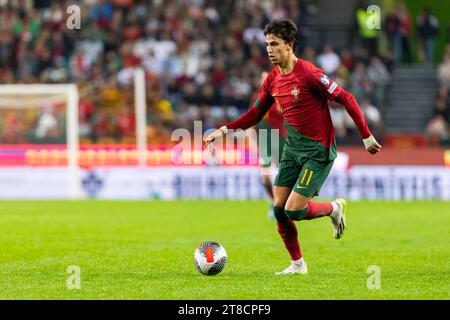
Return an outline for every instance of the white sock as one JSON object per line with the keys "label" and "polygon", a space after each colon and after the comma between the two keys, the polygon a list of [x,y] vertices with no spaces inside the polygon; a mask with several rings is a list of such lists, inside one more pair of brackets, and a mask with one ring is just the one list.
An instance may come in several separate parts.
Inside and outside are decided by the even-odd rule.
{"label": "white sock", "polygon": [[339,208],[338,204],[334,201],[331,202],[331,203],[333,207],[333,210],[330,216],[333,216],[338,212]]}
{"label": "white sock", "polygon": [[303,257],[297,260],[292,260],[292,264],[299,265],[303,265],[304,261],[303,262]]}

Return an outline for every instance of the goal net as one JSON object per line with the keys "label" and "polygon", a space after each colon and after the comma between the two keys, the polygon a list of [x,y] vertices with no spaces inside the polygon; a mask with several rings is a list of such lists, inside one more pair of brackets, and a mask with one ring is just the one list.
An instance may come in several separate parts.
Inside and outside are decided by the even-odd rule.
{"label": "goal net", "polygon": [[[92,83],[86,86],[78,87],[74,84],[12,84],[0,85],[0,198],[16,199],[21,198],[66,198],[77,199],[92,196],[91,187],[96,181],[91,179],[91,171],[97,168],[114,167],[134,167],[143,168],[150,164],[147,148],[146,102],[145,75],[143,69],[135,68],[130,74],[129,86],[123,89],[113,86],[106,86],[102,83]],[[110,137],[119,131],[118,138]],[[109,79],[114,82],[116,74]],[[88,120],[86,113],[91,113]],[[103,128],[108,130],[105,134]]]}
{"label": "goal net", "polygon": [[[76,199],[81,197],[79,178],[78,155],[79,150],[78,121],[78,90],[76,84],[9,84],[0,86],[0,145],[1,149],[0,166],[21,167],[32,168],[36,166],[67,165],[67,189],[61,193],[67,193],[67,197]],[[39,189],[39,184],[34,187]]]}

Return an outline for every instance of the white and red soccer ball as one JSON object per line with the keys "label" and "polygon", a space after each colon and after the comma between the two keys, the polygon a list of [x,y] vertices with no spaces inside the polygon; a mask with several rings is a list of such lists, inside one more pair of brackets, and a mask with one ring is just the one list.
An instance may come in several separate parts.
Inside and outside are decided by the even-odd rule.
{"label": "white and red soccer ball", "polygon": [[219,243],[211,241],[202,243],[198,246],[194,252],[194,263],[197,269],[201,274],[210,276],[211,275],[215,275],[221,272],[225,267],[227,260],[227,254],[225,250]]}

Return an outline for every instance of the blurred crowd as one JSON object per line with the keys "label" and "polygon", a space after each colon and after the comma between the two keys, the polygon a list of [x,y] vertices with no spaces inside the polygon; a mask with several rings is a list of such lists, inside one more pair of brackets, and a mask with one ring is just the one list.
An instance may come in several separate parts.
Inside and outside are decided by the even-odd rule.
{"label": "blurred crowd", "polygon": [[435,105],[434,107],[432,119],[428,122],[426,130],[430,144],[434,146],[445,145],[450,146],[450,43],[446,47],[445,53],[442,61],[438,67],[438,91]]}
{"label": "blurred crowd", "polygon": [[[73,1],[27,0],[0,2],[0,83],[57,83],[76,82],[80,89],[80,103],[79,110],[81,143],[134,143],[135,135],[133,69],[140,66],[146,71],[147,133],[149,144],[170,144],[170,132],[176,128],[192,129],[194,120],[203,120],[203,130],[221,125],[237,117],[248,108],[253,92],[259,88],[259,75],[271,67],[266,57],[262,27],[271,20],[277,18],[291,18],[301,29],[306,17],[314,11],[314,0],[260,0],[178,0],[174,1],[114,0],[86,0],[78,2],[81,15],[81,29],[68,29],[66,8]],[[353,93],[360,105],[372,130],[381,134],[384,127],[380,111],[385,105],[386,91],[391,78],[391,71],[405,40],[393,36],[392,44],[396,54],[381,57],[362,46],[334,49],[331,44],[324,44],[323,49],[301,45],[297,54],[321,67],[340,85]],[[16,111],[0,109],[0,117],[11,119],[0,126],[0,136],[9,131],[10,143],[24,142],[16,139],[47,138],[59,141],[64,132],[57,124],[64,120],[64,113],[50,108],[40,108],[35,119],[24,122]],[[360,143],[358,133],[346,112],[338,104],[332,104],[332,115],[340,143]],[[399,21],[392,19],[392,27]]]}
{"label": "blurred crowd", "polygon": [[[387,87],[391,80],[391,69],[393,65],[393,61],[387,60],[383,61],[380,57],[368,55],[366,50],[358,50],[352,51],[345,48],[338,53],[335,52],[331,45],[326,44],[321,52],[316,55],[314,49],[307,47],[302,57],[314,63],[324,70],[329,76],[335,80],[338,85],[350,91],[358,102],[367,122],[369,127],[374,135],[381,137],[383,130],[383,123],[380,110],[385,105]],[[332,102],[330,106],[332,119],[336,130],[336,138],[338,144],[355,144],[360,143],[360,138],[359,133],[353,121],[342,105]]]}

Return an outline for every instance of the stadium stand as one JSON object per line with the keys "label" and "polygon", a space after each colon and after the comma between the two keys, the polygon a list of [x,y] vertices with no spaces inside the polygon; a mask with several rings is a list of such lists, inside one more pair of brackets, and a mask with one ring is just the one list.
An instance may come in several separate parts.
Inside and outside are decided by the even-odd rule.
{"label": "stadium stand", "polygon": [[[148,144],[170,144],[170,131],[177,127],[191,128],[194,120],[203,120],[207,128],[219,126],[246,110],[252,93],[258,88],[258,78],[261,71],[270,68],[265,52],[262,28],[270,19],[290,17],[299,25],[301,35],[298,54],[326,69],[331,62],[331,75],[339,84],[352,92],[363,109],[372,129],[378,134],[400,134],[423,133],[435,104],[442,105],[443,96],[435,103],[436,95],[434,69],[429,66],[411,67],[401,66],[398,49],[407,47],[394,44],[401,30],[400,7],[396,7],[389,19],[389,34],[393,44],[381,53],[375,46],[377,54],[371,56],[357,21],[359,1],[327,2],[319,0],[310,1],[222,1],[217,6],[211,1],[110,1],[90,0],[80,1],[82,16],[82,29],[71,33],[65,26],[65,10],[70,1],[25,1],[10,1],[0,6],[0,83],[54,83],[77,82],[81,91],[80,112],[80,136],[82,144],[133,143],[135,139],[131,73],[134,67],[141,66],[146,70],[147,90]],[[0,116],[6,120],[0,128],[1,143],[19,143],[16,130],[21,130],[22,142],[33,142],[43,116],[48,120],[59,115],[49,113],[35,116],[33,121],[22,121],[11,111]],[[332,105],[339,144],[360,144],[358,136],[341,106]],[[448,135],[448,117],[440,120],[437,114],[429,123],[429,132],[433,136],[437,122],[445,122],[439,135]],[[420,99],[405,100],[419,85],[422,93]],[[440,74],[445,74],[449,58],[444,58]],[[54,132],[48,141],[59,141]],[[408,109],[408,117],[403,116]],[[327,13],[318,15],[317,11]]]}

